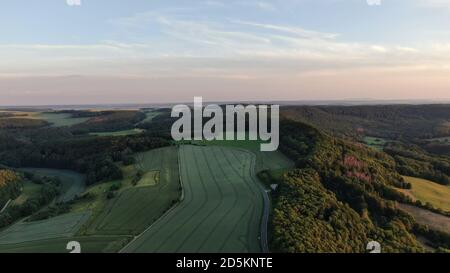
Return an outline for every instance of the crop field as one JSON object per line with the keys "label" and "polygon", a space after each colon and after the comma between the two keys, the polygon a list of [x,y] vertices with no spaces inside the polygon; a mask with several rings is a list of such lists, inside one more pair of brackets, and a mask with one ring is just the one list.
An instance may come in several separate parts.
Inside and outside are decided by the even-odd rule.
{"label": "crop field", "polygon": [[48,122],[54,127],[65,127],[65,126],[69,127],[78,124],[82,123],[88,120],[90,118],[74,118],[70,115],[72,114],[62,113],[40,113],[34,116],[35,118],[44,120]]}
{"label": "crop field", "polygon": [[13,118],[7,117],[9,118],[0,118],[0,129],[17,129],[22,128],[20,129],[29,128],[39,128],[48,126],[48,123],[43,120],[26,118]]}
{"label": "crop field", "polygon": [[[177,147],[168,147],[137,154],[136,159],[135,170],[130,169],[126,172],[126,177],[122,182],[123,188],[114,199],[102,202],[93,208],[95,214],[92,220],[83,234],[90,235],[136,235],[142,232],[151,224],[159,218],[166,211],[179,200],[181,194],[179,181]],[[149,179],[145,175],[152,176],[154,180],[158,176],[158,183],[151,183],[154,185],[142,185],[132,186],[131,181],[137,170],[141,170],[145,174],[142,179]],[[149,183],[152,181],[142,182],[139,183]]]}
{"label": "crop field", "polygon": [[88,118],[74,118],[70,115],[72,114],[64,113],[41,112],[7,112],[12,115],[11,118],[37,119],[47,121],[51,126],[56,127],[71,126],[77,124],[82,123],[88,120]]}
{"label": "crop field", "polygon": [[[64,248],[68,241],[75,240],[82,243],[84,252],[117,252],[124,247],[127,252],[261,252],[260,236],[263,211],[263,194],[255,175],[258,158],[269,168],[277,168],[291,166],[291,162],[282,156],[276,157],[259,152],[259,147],[252,142],[230,143],[225,145],[197,146],[192,145],[172,146],[141,153],[135,155],[136,164],[122,167],[125,179],[97,184],[85,189],[84,176],[70,171],[47,169],[20,169],[42,176],[52,176],[59,177],[64,185],[61,200],[70,201],[76,196],[86,193],[88,197],[78,200],[72,205],[71,213],[36,222],[20,222],[0,232],[0,252],[69,252]],[[113,185],[121,185],[113,198],[107,198],[106,194]],[[179,170],[184,184],[183,198],[180,203],[181,190]],[[137,240],[127,244],[138,234]],[[139,181],[135,179],[140,172]]]}
{"label": "crop field", "polygon": [[5,115],[6,119],[15,119],[36,120],[40,120],[48,122],[52,127],[59,127],[70,126],[85,122],[90,118],[73,118],[70,114],[66,113],[38,112],[6,111],[1,111],[2,114]]}
{"label": "crop field", "polygon": [[36,175],[41,176],[55,177],[59,178],[62,184],[62,193],[57,199],[58,202],[67,202],[73,200],[75,197],[83,192],[85,188],[85,177],[81,174],[72,171],[66,170],[49,169],[39,168],[22,168],[21,171],[30,172]]}
{"label": "crop field", "polygon": [[8,118],[23,118],[32,119],[37,117],[40,113],[41,112],[37,112],[29,111],[30,112],[24,111],[0,111],[0,113],[3,117]]}
{"label": "crop field", "polygon": [[363,140],[366,145],[375,149],[379,150],[383,150],[385,145],[388,141],[388,140],[381,138],[366,136]]}
{"label": "crop field", "polygon": [[238,149],[212,146],[204,147],[189,145],[184,145],[179,148],[181,175],[184,191],[184,197],[182,202],[155,223],[140,236],[126,247],[123,252],[232,252],[240,253],[245,252],[261,252],[259,237],[263,210],[263,197],[254,175],[255,157],[252,153]]}
{"label": "crop field", "polygon": [[86,221],[89,217],[89,212],[82,213],[73,213],[55,217],[47,220],[32,222],[19,222],[0,232],[0,249],[2,245],[7,245],[51,239],[62,238],[68,238],[74,235],[78,230]]}
{"label": "crop field", "polygon": [[4,245],[0,245],[0,253],[69,253],[70,251],[66,249],[67,243],[70,241],[78,241],[81,245],[81,250],[83,253],[114,252],[114,250],[125,244],[128,239],[127,237],[107,236],[91,236],[89,237],[81,237],[61,238],[44,240],[12,244]]}
{"label": "crop field", "polygon": [[137,182],[137,186],[154,186],[158,184],[160,179],[160,172],[158,171],[152,171],[145,173],[141,179]]}
{"label": "crop field", "polygon": [[89,133],[89,135],[94,136],[123,136],[139,134],[145,131],[141,129],[131,129],[129,130],[118,131],[112,132],[97,132]]}
{"label": "crop field", "polygon": [[406,182],[412,183],[412,189],[408,191],[414,198],[423,202],[428,202],[434,206],[441,209],[446,211],[450,211],[450,188],[446,186],[440,185],[431,181],[423,179],[411,177],[405,177]]}
{"label": "crop field", "polygon": [[241,141],[237,140],[214,140],[212,141],[208,141],[194,142],[194,143],[203,145],[212,146],[218,146],[238,148],[242,149],[247,150],[255,154],[256,158],[256,172],[259,172],[263,170],[267,170],[288,169],[294,167],[294,163],[279,151],[269,152],[260,152],[260,144],[264,142],[260,141],[255,141],[245,140]]}

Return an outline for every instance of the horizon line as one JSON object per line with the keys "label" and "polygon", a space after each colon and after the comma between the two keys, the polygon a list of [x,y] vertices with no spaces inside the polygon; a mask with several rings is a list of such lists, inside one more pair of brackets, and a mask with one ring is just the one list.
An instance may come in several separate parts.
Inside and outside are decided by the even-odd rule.
{"label": "horizon line", "polygon": [[[281,106],[304,106],[335,105],[362,106],[366,105],[370,106],[377,105],[393,105],[397,104],[402,105],[413,104],[411,105],[430,104],[436,105],[443,104],[450,104],[450,98],[446,99],[437,98],[429,99],[372,99],[368,98],[364,99],[358,98],[353,99],[310,99],[288,100],[238,100],[234,101],[228,100],[215,100],[203,101],[203,103],[214,104],[226,104],[230,103],[237,104],[269,104],[278,104]],[[150,106],[161,107],[180,104],[184,104],[188,105],[193,104],[193,102],[181,101],[176,102],[150,102],[138,103],[134,102],[114,103],[85,103],[67,104],[63,103],[59,104],[47,104],[25,105],[0,105],[0,110],[15,109],[24,108],[26,109],[41,108],[39,109],[56,107],[62,109],[67,109],[79,107],[83,108],[92,107],[103,107],[101,106],[116,107],[145,108]]]}

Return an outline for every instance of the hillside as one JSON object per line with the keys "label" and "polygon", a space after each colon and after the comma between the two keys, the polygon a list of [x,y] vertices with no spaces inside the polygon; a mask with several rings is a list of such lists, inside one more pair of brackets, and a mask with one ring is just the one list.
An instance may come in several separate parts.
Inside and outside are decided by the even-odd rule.
{"label": "hillside", "polygon": [[[281,128],[281,150],[296,162],[297,170],[286,174],[275,182],[280,184],[280,189],[274,196],[274,217],[272,227],[274,237],[272,241],[273,248],[281,252],[296,252],[308,249],[312,252],[363,252],[369,239],[379,241],[383,246],[383,252],[421,252],[425,250],[415,236],[420,235],[428,236],[412,217],[398,209],[396,201],[406,201],[405,196],[397,192],[394,188],[406,188],[410,187],[396,171],[395,161],[390,156],[369,148],[329,136],[310,126],[292,121],[283,121]],[[429,235],[435,247],[449,247],[448,235],[444,241]],[[311,237],[304,238],[306,229]],[[283,232],[288,227],[291,232]]]}
{"label": "hillside", "polygon": [[446,137],[450,135],[450,105],[377,105],[373,106],[367,105],[362,106],[288,106],[282,108],[282,113],[284,117],[295,120],[308,123],[326,131],[345,136],[357,136],[364,135],[382,137],[389,139],[411,138],[421,138],[426,139],[433,138]]}

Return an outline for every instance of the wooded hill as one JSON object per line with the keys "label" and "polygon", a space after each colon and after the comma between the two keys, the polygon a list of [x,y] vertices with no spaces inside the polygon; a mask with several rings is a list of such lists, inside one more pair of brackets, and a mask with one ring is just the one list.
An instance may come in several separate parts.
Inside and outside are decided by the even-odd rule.
{"label": "wooded hill", "polygon": [[290,106],[282,107],[282,115],[287,118],[307,123],[326,131],[344,136],[358,136],[362,134],[390,139],[405,139],[421,138],[425,139],[450,135],[450,105],[384,105],[374,106],[367,105],[363,106]]}
{"label": "wooded hill", "polygon": [[406,200],[405,196],[394,189],[410,187],[397,172],[394,159],[384,153],[350,142],[329,136],[308,125],[292,121],[284,120],[281,125],[281,150],[296,162],[297,170],[292,171],[273,182],[281,185],[274,197],[274,215],[271,228],[273,233],[272,246],[275,251],[286,252],[364,252],[368,241],[375,240],[382,244],[384,252],[421,252],[425,250],[417,239],[416,235],[424,236],[433,242],[435,247],[450,248],[450,237],[442,233],[438,235],[417,224],[411,216],[397,209],[396,202]]}

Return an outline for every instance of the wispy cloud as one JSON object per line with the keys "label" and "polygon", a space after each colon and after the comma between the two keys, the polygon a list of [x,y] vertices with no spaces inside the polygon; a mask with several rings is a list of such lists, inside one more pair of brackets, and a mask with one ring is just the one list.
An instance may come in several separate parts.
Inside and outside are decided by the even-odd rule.
{"label": "wispy cloud", "polygon": [[278,10],[273,5],[268,2],[256,1],[249,4],[253,5],[258,8],[265,11],[268,11],[272,12]]}
{"label": "wispy cloud", "polygon": [[[72,83],[74,79],[67,80],[66,75],[72,75],[102,81],[114,79],[132,79],[140,82],[139,90],[162,88],[168,86],[181,89],[189,87],[182,83],[189,82],[193,91],[215,88],[223,94],[225,86],[259,94],[259,90],[276,90],[283,89],[294,94],[298,90],[311,88],[312,95],[321,90],[333,90],[342,84],[342,91],[346,87],[359,87],[353,81],[357,76],[361,86],[372,79],[373,86],[387,86],[393,82],[392,75],[418,79],[426,77],[423,81],[448,91],[444,74],[450,72],[450,43],[443,38],[429,41],[418,39],[406,42],[399,39],[395,42],[372,38],[368,39],[338,31],[332,25],[318,24],[302,24],[302,20],[281,18],[286,14],[275,1],[230,1],[209,0],[196,2],[191,6],[156,7],[146,12],[132,13],[106,20],[100,24],[112,34],[90,41],[53,43],[44,39],[29,43],[0,43],[0,80],[6,79],[20,87],[10,90],[25,90],[20,81],[37,77],[50,81],[56,77],[61,84],[57,88],[64,88],[63,83]],[[447,5],[449,1],[427,1],[430,6]],[[0,81],[0,93],[11,86]],[[247,9],[255,13],[245,17],[241,12]],[[371,33],[378,26],[361,31]],[[113,85],[104,84],[102,88],[117,88]],[[341,5],[347,1],[329,1]],[[48,89],[49,84],[42,84],[42,90]],[[387,80],[375,81],[376,76]],[[275,19],[267,14],[278,14]],[[325,84],[326,79],[330,79],[329,85]],[[86,79],[86,88],[91,81]],[[305,1],[292,1],[298,4]]]}
{"label": "wispy cloud", "polygon": [[268,24],[252,22],[236,20],[235,23],[239,23],[240,24],[249,26],[262,28],[279,32],[290,33],[288,34],[293,34],[302,38],[311,39],[333,39],[339,36],[337,35],[339,34],[331,33],[326,33],[309,30],[299,27],[286,26],[280,25]]}
{"label": "wispy cloud", "polygon": [[448,8],[450,8],[450,0],[415,0],[419,6],[426,7],[443,8],[443,7]]}

